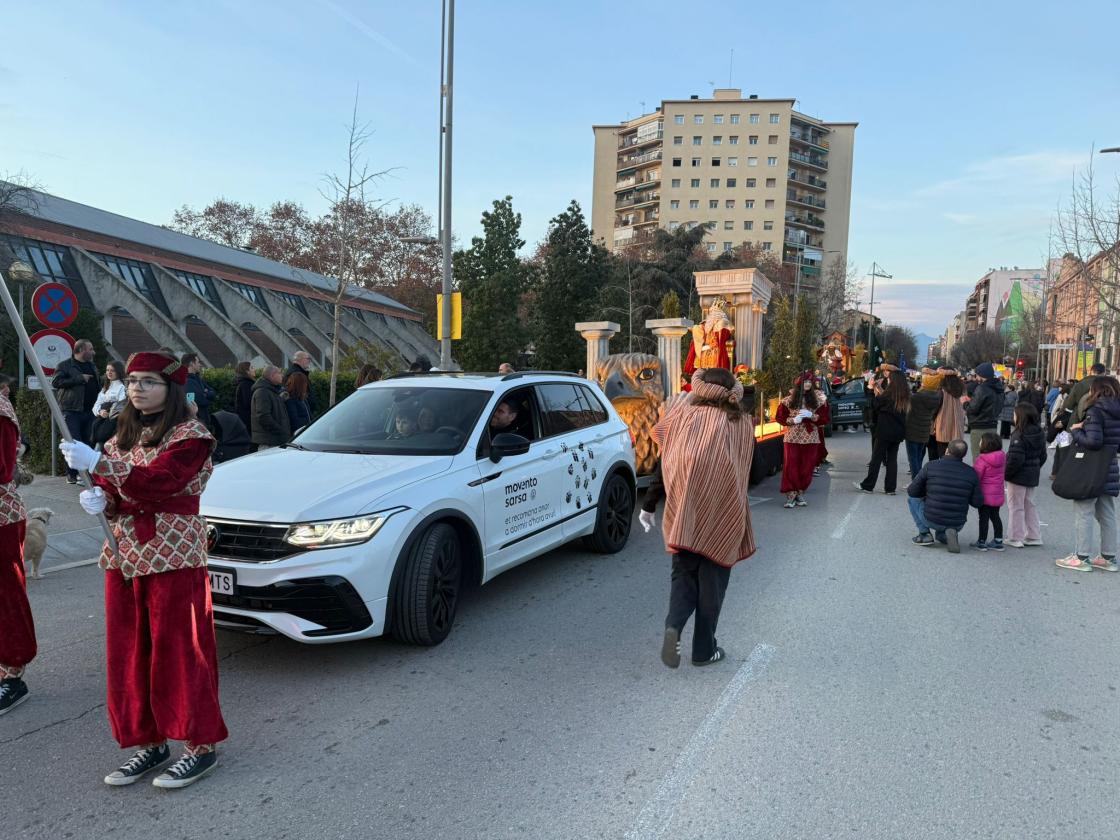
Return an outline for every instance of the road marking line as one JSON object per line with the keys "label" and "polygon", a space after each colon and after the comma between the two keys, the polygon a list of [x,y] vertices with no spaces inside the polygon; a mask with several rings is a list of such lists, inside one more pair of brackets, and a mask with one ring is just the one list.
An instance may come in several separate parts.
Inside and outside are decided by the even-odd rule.
{"label": "road marking line", "polygon": [[843,518],[831,535],[831,538],[838,540],[843,538],[846,529],[858,507],[864,498],[864,494],[860,494],[855,499],[850,510]]}
{"label": "road marking line", "polygon": [[40,569],[40,575],[44,575],[51,572],[60,571],[81,567],[99,563],[99,558],[95,557],[86,560],[78,561]]}
{"label": "road marking line", "polygon": [[726,723],[736,710],[735,705],[752,681],[766,669],[775,651],[773,647],[764,643],[759,643],[725,689],[704,721],[692,736],[669,772],[661,781],[625,836],[629,840],[654,840],[665,834],[675,816],[676,810],[700,768],[702,760],[706,758],[722,733]]}

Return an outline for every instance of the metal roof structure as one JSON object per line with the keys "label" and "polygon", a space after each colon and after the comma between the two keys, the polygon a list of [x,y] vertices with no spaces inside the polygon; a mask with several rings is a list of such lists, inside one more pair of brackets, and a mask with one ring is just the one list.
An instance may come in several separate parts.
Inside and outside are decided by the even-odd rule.
{"label": "metal roof structure", "polygon": [[[196,259],[229,266],[298,285],[308,286],[332,294],[337,290],[337,282],[330,277],[308,270],[298,269],[254,253],[193,236],[103,210],[39,191],[29,190],[17,193],[17,199],[23,197],[24,207],[15,207],[20,213],[45,221],[131,242]],[[355,288],[348,293],[353,298],[411,313],[416,311],[378,292]]]}

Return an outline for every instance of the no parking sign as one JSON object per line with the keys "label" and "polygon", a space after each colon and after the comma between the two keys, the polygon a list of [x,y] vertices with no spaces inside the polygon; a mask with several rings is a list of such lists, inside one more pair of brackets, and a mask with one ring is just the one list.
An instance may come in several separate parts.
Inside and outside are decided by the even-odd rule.
{"label": "no parking sign", "polygon": [[32,296],[32,308],[37,320],[47,328],[65,329],[76,319],[79,309],[78,302],[72,290],[63,284],[50,282],[43,284],[36,288]]}

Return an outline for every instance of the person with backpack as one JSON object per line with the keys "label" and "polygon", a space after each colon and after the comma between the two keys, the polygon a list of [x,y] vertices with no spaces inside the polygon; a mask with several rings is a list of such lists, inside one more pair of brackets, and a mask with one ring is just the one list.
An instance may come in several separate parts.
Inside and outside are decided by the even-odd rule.
{"label": "person with backpack", "polygon": [[1046,445],[1038,411],[1032,403],[1020,402],[1015,409],[1014,426],[1006,456],[1005,473],[1008,513],[1008,532],[1004,545],[1016,548],[1042,545],[1039,516],[1034,501],[1035,491],[1039,484],[1041,470],[1047,459]]}

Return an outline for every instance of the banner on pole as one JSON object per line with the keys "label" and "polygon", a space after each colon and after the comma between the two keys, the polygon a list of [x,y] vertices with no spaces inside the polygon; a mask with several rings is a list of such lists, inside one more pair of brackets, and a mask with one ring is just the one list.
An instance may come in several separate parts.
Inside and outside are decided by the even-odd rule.
{"label": "banner on pole", "polygon": [[[451,323],[451,333],[450,338],[454,340],[460,340],[462,329],[462,298],[460,292],[453,292],[451,303],[452,314]],[[443,339],[443,294],[437,294],[437,322],[436,339]]]}

